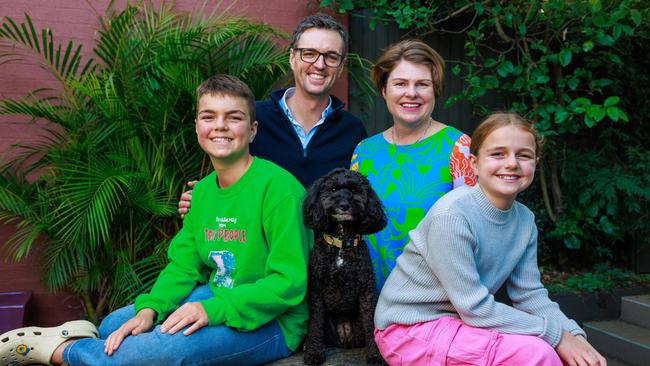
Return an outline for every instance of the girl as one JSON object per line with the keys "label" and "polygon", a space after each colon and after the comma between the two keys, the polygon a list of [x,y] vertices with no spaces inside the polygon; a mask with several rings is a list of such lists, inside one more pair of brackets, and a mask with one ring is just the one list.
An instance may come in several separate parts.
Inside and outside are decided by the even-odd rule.
{"label": "girl", "polygon": [[[375,312],[375,338],[382,355],[392,365],[563,365],[606,365],[604,358],[586,341],[584,332],[575,321],[568,319],[548,297],[548,293],[541,283],[537,263],[537,231],[532,212],[514,199],[532,183],[541,143],[532,125],[514,113],[496,113],[487,117],[472,135],[470,163],[479,183],[473,187],[462,187],[447,194],[438,201],[410,235],[411,239],[381,292]],[[494,294],[505,282],[513,306],[494,301]]]}

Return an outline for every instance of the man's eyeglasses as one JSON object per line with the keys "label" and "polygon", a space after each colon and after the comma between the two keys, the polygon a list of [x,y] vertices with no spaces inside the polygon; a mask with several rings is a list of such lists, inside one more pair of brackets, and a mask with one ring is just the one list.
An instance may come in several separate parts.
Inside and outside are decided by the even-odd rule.
{"label": "man's eyeglasses", "polygon": [[315,63],[322,54],[325,65],[332,67],[338,67],[342,62],[344,57],[336,52],[328,52],[322,53],[315,49],[309,48],[294,48],[294,51],[300,52],[300,57],[302,61],[309,63]]}

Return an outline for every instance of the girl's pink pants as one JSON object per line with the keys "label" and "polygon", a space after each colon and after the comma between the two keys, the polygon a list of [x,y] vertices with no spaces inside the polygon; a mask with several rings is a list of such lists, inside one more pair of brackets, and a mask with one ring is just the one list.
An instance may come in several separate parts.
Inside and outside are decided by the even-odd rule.
{"label": "girl's pink pants", "polygon": [[392,366],[406,365],[419,366],[458,366],[462,365],[483,366],[562,366],[562,362],[553,348],[542,339],[534,336],[507,334],[485,329],[475,328],[464,324],[461,320],[451,317],[444,317],[433,321],[420,323],[412,325],[403,325],[393,324],[382,330],[375,329],[375,340],[382,355],[388,364]]}

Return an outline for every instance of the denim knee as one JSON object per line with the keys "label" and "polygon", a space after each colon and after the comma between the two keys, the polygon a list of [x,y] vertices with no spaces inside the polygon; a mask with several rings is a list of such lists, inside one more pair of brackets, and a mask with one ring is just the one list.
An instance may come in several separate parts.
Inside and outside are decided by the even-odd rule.
{"label": "denim knee", "polygon": [[105,317],[98,328],[99,332],[99,339],[105,339],[112,333],[116,330],[123,324],[134,316],[135,316],[135,310],[134,305],[129,305],[118,309],[112,312]]}

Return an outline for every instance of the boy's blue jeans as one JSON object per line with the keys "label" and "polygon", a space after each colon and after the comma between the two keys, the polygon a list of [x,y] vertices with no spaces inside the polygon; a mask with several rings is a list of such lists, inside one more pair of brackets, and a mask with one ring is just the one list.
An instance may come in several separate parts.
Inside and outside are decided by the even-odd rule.
{"label": "boy's blue jeans", "polygon": [[[289,356],[292,352],[286,346],[282,332],[276,320],[270,322],[251,332],[241,332],[223,325],[204,327],[185,337],[181,330],[173,335],[160,333],[160,325],[155,326],[154,330],[139,335],[126,337],[113,355],[109,357],[104,352],[104,340],[130,318],[135,315],[134,306],[130,305],[112,312],[104,319],[99,328],[100,338],[96,339],[88,338],[81,339],[66,347],[63,353],[63,362],[72,365],[225,365],[253,365],[266,363]],[[199,301],[214,296],[207,285],[197,286],[183,302]]]}

